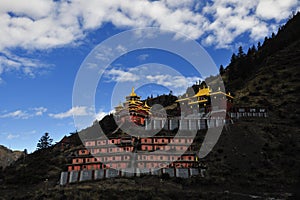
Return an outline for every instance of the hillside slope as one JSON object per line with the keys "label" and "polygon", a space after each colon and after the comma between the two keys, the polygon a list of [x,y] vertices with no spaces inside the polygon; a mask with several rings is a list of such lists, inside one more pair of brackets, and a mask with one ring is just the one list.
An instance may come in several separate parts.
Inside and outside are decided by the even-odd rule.
{"label": "hillside slope", "polygon": [[[249,106],[266,107],[268,110],[268,118],[264,119],[241,119],[231,126],[229,131],[224,131],[213,151],[206,159],[212,168],[211,174],[233,184],[233,188],[239,185],[244,185],[248,191],[254,190],[264,192],[276,193],[280,194],[289,193],[296,195],[300,186],[299,182],[300,172],[300,134],[299,121],[300,106],[299,104],[300,90],[300,12],[285,25],[276,36],[266,42],[256,51],[251,54],[244,55],[241,59],[229,64],[223,75],[226,85],[231,88],[235,96],[235,106]],[[238,78],[233,80],[234,84],[230,81],[233,71],[241,69],[247,75],[245,79]],[[243,63],[243,60],[253,60],[257,66],[250,68],[248,64]]]}
{"label": "hillside slope", "polygon": [[0,146],[0,168],[4,168],[8,166],[17,160],[19,157],[23,155],[23,152],[19,151],[13,151],[1,145]]}

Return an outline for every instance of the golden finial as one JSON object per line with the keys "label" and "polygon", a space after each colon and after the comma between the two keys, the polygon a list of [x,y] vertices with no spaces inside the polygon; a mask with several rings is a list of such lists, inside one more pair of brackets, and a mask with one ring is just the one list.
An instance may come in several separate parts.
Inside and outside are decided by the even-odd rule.
{"label": "golden finial", "polygon": [[137,96],[134,90],[134,87],[132,87],[132,90],[130,96]]}

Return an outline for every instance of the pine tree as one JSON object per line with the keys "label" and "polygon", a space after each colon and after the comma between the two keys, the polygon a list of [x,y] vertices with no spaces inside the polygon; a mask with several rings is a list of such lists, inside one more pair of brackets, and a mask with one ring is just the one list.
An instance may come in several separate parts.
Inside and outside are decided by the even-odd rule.
{"label": "pine tree", "polygon": [[235,53],[234,52],[231,57],[231,61],[230,64],[234,65],[235,61],[236,63],[237,57]]}
{"label": "pine tree", "polygon": [[245,54],[241,45],[238,49],[238,58],[241,58],[245,56]]}
{"label": "pine tree", "polygon": [[258,41],[257,49],[260,49],[261,47],[261,43],[259,42]]}
{"label": "pine tree", "polygon": [[52,145],[53,139],[51,139],[49,133],[46,132],[40,139],[38,143],[37,144],[37,149],[44,149],[50,147]]}
{"label": "pine tree", "polygon": [[223,75],[225,71],[223,65],[220,65],[219,71],[220,75]]}

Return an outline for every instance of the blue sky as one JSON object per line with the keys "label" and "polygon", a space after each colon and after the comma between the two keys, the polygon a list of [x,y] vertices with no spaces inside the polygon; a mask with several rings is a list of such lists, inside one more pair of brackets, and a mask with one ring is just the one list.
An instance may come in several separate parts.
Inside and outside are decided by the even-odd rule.
{"label": "blue sky", "polygon": [[[14,0],[0,0],[0,139],[0,144],[15,149],[34,151],[38,140],[44,132],[49,132],[54,141],[58,141],[64,136],[76,130],[72,116],[83,116],[90,112],[86,107],[73,107],[72,100],[73,88],[77,73],[85,59],[96,46],[103,41],[122,31],[152,26],[161,29],[169,29],[183,34],[196,41],[205,48],[217,66],[227,65],[233,52],[241,45],[246,49],[277,30],[279,26],[285,23],[292,13],[300,9],[298,0],[260,0],[244,1],[234,0],[202,1],[182,0],[171,0],[155,1],[139,0],[89,1],[79,0],[69,1],[33,0],[29,2]],[[157,84],[146,85],[137,89],[137,93],[144,98],[153,94],[153,96],[169,92],[168,84],[181,86],[172,91],[176,94],[180,94],[186,86],[198,80],[199,76],[186,61],[170,53],[153,49],[144,49],[127,53],[113,62],[99,82],[95,96],[95,116],[99,119],[112,110],[115,102],[111,103],[111,92],[117,83],[126,84],[134,86],[134,81],[137,76],[141,77],[142,71],[136,72],[130,68],[155,63],[170,67],[183,73],[186,78],[183,83],[175,77],[160,74],[147,78]],[[116,101],[123,101],[120,95]],[[131,90],[122,93],[129,93]]]}

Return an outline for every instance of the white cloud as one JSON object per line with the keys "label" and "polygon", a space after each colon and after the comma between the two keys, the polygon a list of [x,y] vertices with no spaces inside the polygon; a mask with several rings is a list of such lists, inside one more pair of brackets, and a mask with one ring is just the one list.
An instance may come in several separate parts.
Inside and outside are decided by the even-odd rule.
{"label": "white cloud", "polygon": [[[112,69],[105,72],[105,77],[110,80],[108,81],[113,81],[118,83],[127,82],[135,82],[139,80],[147,80],[151,82],[152,83],[154,83],[168,87],[172,86],[174,88],[180,88],[185,87],[194,83],[199,80],[199,77],[186,77],[177,75],[167,74],[162,74],[162,72],[156,72],[154,76],[152,72],[147,71],[152,69],[151,68],[150,66],[143,66],[145,67],[133,68],[129,68],[128,71],[121,69]],[[142,70],[144,69],[145,71]]]}
{"label": "white cloud", "polygon": [[31,108],[27,110],[19,110],[21,109],[14,111],[5,113],[1,115],[0,114],[0,118],[7,118],[22,119],[26,119],[31,118],[36,116],[40,116],[47,111],[47,108],[41,107],[37,107],[35,108]]}
{"label": "white cloud", "polygon": [[120,69],[110,69],[112,70],[108,70],[104,75],[112,81],[119,82],[132,82],[136,81],[140,79],[138,75],[135,74],[128,71],[124,71]]}
{"label": "white cloud", "polygon": [[172,86],[175,88],[186,88],[187,85],[191,85],[195,83],[195,82],[199,80],[199,77],[191,77],[177,76],[173,76],[168,74],[166,75],[147,75],[146,78],[147,79],[152,82],[155,83],[168,87]]}
{"label": "white cloud", "polygon": [[126,47],[122,46],[123,45],[118,45],[116,48],[116,50],[122,53],[126,52],[127,51]]}
{"label": "white cloud", "polygon": [[256,9],[256,14],[260,17],[267,20],[272,19],[279,21],[286,18],[291,15],[291,11],[293,7],[297,6],[297,3],[299,6],[299,1],[295,0],[283,0],[285,1],[279,0],[261,0],[263,1],[259,1],[259,2]]}
{"label": "white cloud", "polygon": [[157,84],[163,86],[172,90],[176,94],[180,94],[185,91],[186,87],[192,85],[200,79],[198,76],[194,76],[186,77],[176,73],[173,71],[168,71],[168,68],[164,68],[163,66],[151,65],[142,66],[131,68],[125,70],[120,68],[118,69],[112,69],[105,72],[105,77],[111,81],[124,84],[122,86],[129,84],[135,84],[139,85],[148,84]]}
{"label": "white cloud", "polygon": [[76,116],[86,116],[91,114],[90,109],[84,106],[76,106],[78,107],[74,107],[65,112],[54,114],[50,113],[49,116],[55,118],[60,119]]}
{"label": "white cloud", "polygon": [[97,114],[96,112],[95,118],[99,121],[108,114],[107,112],[103,112],[101,109]]}
{"label": "white cloud", "polygon": [[8,140],[14,139],[20,137],[20,135],[18,134],[11,134],[11,133],[7,135],[7,139],[10,139]]}
{"label": "white cloud", "polygon": [[145,61],[149,56],[149,54],[141,54],[143,55],[140,55],[136,58],[140,61]]}
{"label": "white cloud", "polygon": [[24,74],[31,77],[35,77],[35,73],[40,73],[46,70],[50,67],[50,65],[44,64],[42,63],[38,60],[31,58],[21,57],[13,54],[8,51],[4,51],[0,53],[0,75],[5,72],[16,71],[20,71]]}
{"label": "white cloud", "polygon": [[[227,48],[231,46],[239,36],[246,33],[253,40],[253,42],[263,38],[272,32],[276,31],[282,20],[286,19],[297,7],[297,0],[279,1],[281,0],[255,0],[251,1],[227,0],[216,0],[212,3],[207,5],[203,8],[205,15],[210,15],[212,18],[207,30],[208,36],[202,40],[203,44],[208,45],[214,45],[218,48]],[[275,22],[267,21],[273,19],[277,20],[276,24]]]}
{"label": "white cloud", "polygon": [[37,116],[42,116],[47,110],[47,108],[41,107],[36,107],[38,108],[33,108],[34,112],[35,111],[34,115]]}
{"label": "white cloud", "polygon": [[0,118],[7,118],[22,119],[28,119],[30,116],[31,115],[26,112],[21,110],[17,110],[12,112],[11,112],[0,115]]}
{"label": "white cloud", "polygon": [[[138,28],[136,27],[155,26],[181,32],[194,39],[200,38],[204,34],[215,34],[216,28],[221,32],[222,28],[226,30],[231,29],[234,33],[232,37],[234,38],[242,32],[248,31],[251,32],[251,28],[267,19],[272,19],[281,20],[285,19],[290,15],[292,10],[300,6],[298,0],[255,0],[251,1],[229,0],[214,0],[204,6],[200,5],[199,2],[191,0],[165,0],[159,1],[137,0],[126,1],[122,0],[106,1],[90,0],[88,4],[83,0],[66,1],[34,0],[29,6],[27,2],[15,0],[2,0],[0,11],[0,36],[0,50],[17,47],[21,47],[25,49],[47,49],[76,42],[84,37],[87,31],[91,31],[99,28],[105,23],[110,22],[117,27]],[[233,40],[227,38],[228,42]]]}
{"label": "white cloud", "polygon": [[95,119],[100,120],[105,116],[109,113],[107,113],[100,109],[99,112],[95,113],[94,113],[93,109],[85,106],[77,106],[72,108],[67,111],[59,113],[54,114],[52,113],[49,114],[50,117],[58,119],[62,119],[71,117],[76,116],[93,116]]}
{"label": "white cloud", "polygon": [[[41,0],[31,0],[30,5],[27,1],[13,0],[2,0],[0,10],[0,52],[9,52],[15,48],[21,48],[25,50],[45,50],[62,46],[80,43],[89,32],[101,28],[103,24],[110,22],[116,27],[121,28],[137,28],[149,26],[154,26],[164,29],[169,29],[183,33],[193,39],[200,39],[204,44],[216,46],[218,48],[227,48],[231,46],[240,35],[247,33],[252,40],[257,40],[261,39],[274,30],[273,26],[277,27],[294,11],[299,10],[300,6],[299,1],[295,0],[254,0],[250,1],[230,0],[214,0],[206,2],[200,2],[192,0],[163,0],[159,1],[139,0],[133,0],[129,1],[121,0],[106,1],[90,0],[87,4],[85,0],[63,1]],[[0,73],[9,70],[19,70],[28,75],[33,76],[41,67],[39,62],[31,58],[23,60],[19,57],[12,57],[17,55],[6,53],[6,55],[0,55]],[[106,55],[99,55],[101,59],[106,59]],[[123,51],[126,50],[120,46],[118,50]]]}

